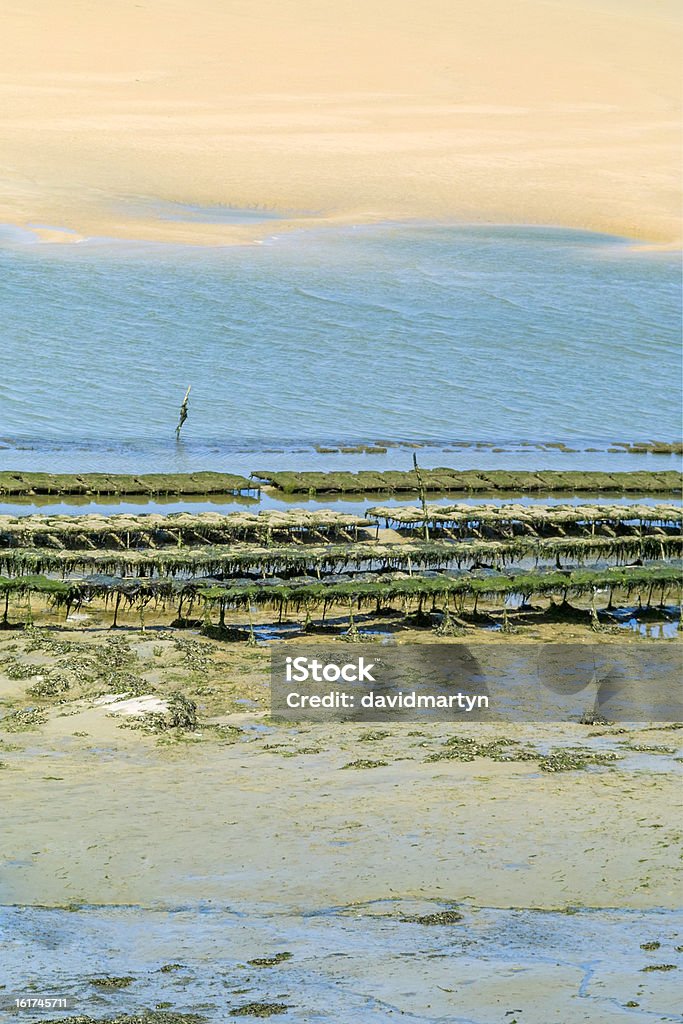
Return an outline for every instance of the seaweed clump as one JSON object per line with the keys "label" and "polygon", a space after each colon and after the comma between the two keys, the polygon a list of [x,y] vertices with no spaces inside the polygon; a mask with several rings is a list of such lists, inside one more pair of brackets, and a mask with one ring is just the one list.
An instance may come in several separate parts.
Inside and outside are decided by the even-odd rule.
{"label": "seaweed clump", "polygon": [[444,742],[444,749],[426,757],[425,762],[436,762],[444,760],[450,760],[464,762],[471,762],[478,758],[488,758],[498,762],[523,761],[536,760],[538,755],[532,751],[519,745],[518,741],[504,737],[499,737],[489,742],[479,742],[470,737],[453,736]]}
{"label": "seaweed clump", "polygon": [[448,637],[461,636],[466,634],[467,628],[458,618],[451,615],[450,611],[447,607],[444,612],[440,623],[434,629],[435,635],[442,637]]}
{"label": "seaweed clump", "polygon": [[44,712],[36,708],[20,709],[8,715],[0,721],[0,726],[4,731],[11,732],[16,732],[31,731],[44,724],[46,720],[46,716]]}
{"label": "seaweed clump", "polygon": [[57,697],[69,690],[71,685],[69,679],[61,673],[48,670],[36,679],[38,680],[31,686],[27,690],[27,694],[32,697],[41,698]]}
{"label": "seaweed clump", "polygon": [[249,966],[262,967],[271,967],[288,960],[292,958],[293,954],[287,950],[273,955],[272,957],[256,958],[248,961]]}
{"label": "seaweed clump", "polygon": [[380,767],[387,766],[387,762],[382,760],[357,759],[342,766],[342,770],[347,769],[357,769],[355,770],[376,768]]}
{"label": "seaweed clump", "polygon": [[101,1018],[95,1018],[88,1015],[79,1015],[60,1019],[60,1024],[203,1024],[208,1019],[204,1016],[192,1013],[188,1014],[169,1011],[148,1010],[144,1009],[140,1013],[130,1014],[119,1014],[113,1017]]}
{"label": "seaweed clump", "polygon": [[40,670],[37,666],[24,664],[15,659],[9,659],[4,662],[3,669],[5,675],[11,680],[20,680],[34,678],[40,674]]}
{"label": "seaweed clump", "polygon": [[454,910],[447,910],[423,915],[404,916],[401,920],[407,923],[414,923],[426,926],[438,926],[449,925],[461,922],[464,916],[458,911]]}
{"label": "seaweed clump", "polygon": [[539,761],[539,768],[543,771],[552,773],[564,771],[582,770],[591,765],[602,766],[620,759],[620,755],[613,751],[596,752],[586,750],[556,749]]}
{"label": "seaweed clump", "polygon": [[121,976],[119,977],[113,976],[111,977],[103,977],[90,979],[90,984],[94,985],[101,988],[114,989],[119,989],[128,987],[135,979],[131,976]]}
{"label": "seaweed clump", "polygon": [[235,1008],[230,1011],[231,1016],[267,1018],[276,1015],[286,1013],[290,1007],[288,1004],[278,1003],[252,1002]]}
{"label": "seaweed clump", "polygon": [[177,732],[193,732],[198,728],[197,703],[180,692],[175,692],[167,698],[167,710],[162,712],[150,712],[128,721],[124,720],[121,724],[122,727],[154,733],[161,733],[173,730]]}
{"label": "seaweed clump", "polygon": [[197,714],[197,706],[194,701],[180,693],[173,693],[168,700],[168,711],[166,719],[166,727],[194,731],[197,727],[198,723]]}
{"label": "seaweed clump", "polygon": [[175,637],[173,642],[176,649],[180,652],[187,667],[192,671],[204,674],[209,670],[213,652],[210,646],[203,643],[182,637]]}
{"label": "seaweed clump", "polygon": [[27,624],[24,629],[25,647],[26,653],[31,653],[37,651],[43,651],[51,654],[55,656],[59,656],[70,653],[74,650],[74,644],[69,641],[61,639],[51,634],[49,630],[45,628],[39,628],[32,624]]}

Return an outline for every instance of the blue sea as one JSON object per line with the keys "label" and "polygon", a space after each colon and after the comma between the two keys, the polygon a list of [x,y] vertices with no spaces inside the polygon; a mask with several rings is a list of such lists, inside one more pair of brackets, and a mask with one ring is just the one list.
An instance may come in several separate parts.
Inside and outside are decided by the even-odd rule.
{"label": "blue sea", "polygon": [[[210,248],[97,240],[65,246],[32,242],[29,235],[6,231],[0,238],[0,312],[3,373],[0,382],[0,468],[117,469],[261,468],[303,464],[295,452],[318,444],[389,441],[432,441],[439,453],[436,464],[453,463],[442,454],[454,441],[489,441],[494,447],[557,439],[580,448],[620,441],[677,438],[681,420],[681,298],[677,257],[638,250],[625,240],[582,232],[545,228],[435,226],[415,223],[310,230],[273,235],[261,244]],[[461,448],[458,465],[513,465],[503,454]],[[179,405],[189,384],[193,388],[181,446],[173,440]],[[406,454],[399,447],[372,465],[404,464]],[[536,450],[529,456],[535,465],[569,464],[567,455],[539,460]],[[636,468],[630,457],[616,456],[619,468]]]}

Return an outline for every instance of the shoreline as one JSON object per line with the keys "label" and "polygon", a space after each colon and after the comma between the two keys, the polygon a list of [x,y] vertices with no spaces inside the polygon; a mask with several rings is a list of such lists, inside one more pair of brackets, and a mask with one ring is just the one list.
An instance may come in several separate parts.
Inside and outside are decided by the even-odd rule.
{"label": "shoreline", "polygon": [[[462,219],[452,213],[427,215],[393,212],[362,215],[354,211],[347,214],[292,219],[276,214],[248,225],[198,221],[132,220],[125,225],[120,218],[110,221],[95,221],[89,227],[84,224],[78,228],[65,224],[35,224],[36,218],[0,218],[0,248],[30,246],[66,248],[81,246],[89,248],[158,246],[162,249],[216,249],[238,247],[255,247],[274,244],[282,236],[358,228],[445,229],[455,231],[553,231],[590,236],[638,255],[667,256],[683,252],[683,230],[670,237],[650,237],[629,232],[630,225],[588,223],[580,220],[562,221],[499,219]],[[11,237],[2,238],[2,229]]]}

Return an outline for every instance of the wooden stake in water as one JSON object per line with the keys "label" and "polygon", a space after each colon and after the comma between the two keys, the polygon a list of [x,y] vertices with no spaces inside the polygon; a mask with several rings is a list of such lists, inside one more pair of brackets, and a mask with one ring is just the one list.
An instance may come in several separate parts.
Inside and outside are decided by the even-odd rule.
{"label": "wooden stake in water", "polygon": [[426,494],[421,473],[418,464],[416,455],[413,451],[413,465],[417,480],[419,493],[423,514],[423,534],[425,540],[429,541],[429,528],[427,519],[428,513],[426,498]]}
{"label": "wooden stake in water", "polygon": [[179,421],[176,430],[176,439],[178,440],[180,436],[180,431],[188,416],[188,405],[191,386],[188,386],[179,413]]}

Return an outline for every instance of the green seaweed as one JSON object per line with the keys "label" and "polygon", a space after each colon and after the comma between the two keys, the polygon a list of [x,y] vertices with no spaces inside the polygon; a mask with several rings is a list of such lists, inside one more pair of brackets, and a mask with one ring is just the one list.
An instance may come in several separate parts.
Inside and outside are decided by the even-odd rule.
{"label": "green seaweed", "polygon": [[364,578],[343,580],[305,578],[288,581],[237,579],[216,583],[210,580],[176,580],[165,577],[151,580],[89,579],[74,581],[58,581],[42,576],[10,578],[0,577],[0,593],[38,594],[50,598],[57,606],[78,604],[93,598],[119,594],[132,606],[148,603],[151,599],[198,598],[210,602],[223,602],[224,606],[246,608],[255,603],[270,607],[289,605],[296,607],[381,600],[384,604],[398,598],[424,598],[450,594],[498,596],[518,593],[527,598],[536,594],[545,596],[590,594],[596,588],[621,588],[628,592],[638,588],[660,588],[662,592],[679,590],[681,585],[680,567],[657,562],[646,566],[620,566],[562,571],[540,571],[441,576],[415,574],[411,576],[384,574],[364,574]]}
{"label": "green seaweed", "polygon": [[165,495],[248,494],[259,490],[258,485],[241,475],[229,473],[201,472],[182,474],[144,474],[140,475],[95,473],[71,474],[55,474],[32,472],[0,471],[0,495],[14,496],[47,495],[92,495],[97,496],[122,495]]}
{"label": "green seaweed", "polygon": [[95,1018],[88,1015],[79,1015],[66,1018],[60,1018],[60,1024],[204,1024],[207,1020],[206,1016],[193,1013],[184,1013],[162,1010],[145,1009],[133,1014],[124,1013],[105,1018]]}
{"label": "green seaweed", "polygon": [[69,679],[61,673],[52,670],[44,672],[43,677],[26,690],[28,696],[39,698],[48,698],[60,696],[66,692],[71,688],[71,683]]}
{"label": "green seaweed", "polygon": [[[493,470],[457,470],[446,467],[421,470],[425,489],[433,492],[464,491],[549,492],[594,493],[599,491],[657,493],[680,492],[683,481],[681,473],[672,470],[661,473],[643,472],[616,472],[539,470],[534,472]],[[282,471],[278,472],[260,471],[253,475],[270,487],[287,494],[356,493],[383,491],[391,493],[416,491],[418,487],[414,471],[394,471],[352,473],[347,471],[317,472]]]}
{"label": "green seaweed", "polygon": [[101,988],[112,989],[121,989],[130,986],[136,979],[132,976],[114,976],[110,977],[102,977],[90,979],[90,984]]}
{"label": "green seaweed", "polygon": [[250,1017],[267,1018],[275,1015],[284,1014],[291,1008],[289,1004],[285,1004],[280,1002],[251,1002],[234,1008],[229,1011],[231,1016],[238,1017]]}
{"label": "green seaweed", "polygon": [[590,766],[604,766],[619,760],[620,755],[613,751],[595,752],[597,751],[558,748],[539,759],[539,768],[543,771],[551,773],[580,770]]}
{"label": "green seaweed", "polygon": [[262,968],[275,966],[292,958],[293,954],[288,951],[284,951],[274,954],[273,956],[269,957],[256,958],[248,961],[249,966],[262,967]]}
{"label": "green seaweed", "polygon": [[419,924],[425,926],[445,926],[460,923],[463,919],[463,915],[458,911],[452,910],[441,911],[423,915],[406,915],[401,918],[402,922]]}
{"label": "green seaweed", "polygon": [[35,730],[46,722],[46,715],[44,711],[36,708],[26,708],[17,710],[9,714],[4,718],[0,720],[0,729],[13,733]]}
{"label": "green seaweed", "polygon": [[515,740],[504,737],[499,737],[489,741],[479,741],[469,737],[453,736],[444,742],[443,749],[432,754],[425,758],[426,763],[432,763],[446,760],[464,762],[471,762],[478,758],[486,758],[501,762],[538,760],[539,754],[521,745]]}
{"label": "green seaweed", "polygon": [[370,769],[387,766],[388,762],[381,760],[357,759],[342,766],[342,770],[349,769],[359,770],[366,769]]}
{"label": "green seaweed", "polygon": [[[145,578],[166,575],[173,577],[185,574],[230,575],[260,571],[269,575],[340,572],[347,566],[365,570],[380,565],[383,569],[442,568],[454,565],[473,567],[486,562],[501,566],[523,559],[561,563],[569,560],[580,563],[602,559],[622,562],[682,557],[683,537],[678,533],[649,532],[646,526],[632,534],[585,536],[517,536],[506,539],[484,539],[465,536],[459,537],[467,543],[456,543],[451,539],[413,540],[409,543],[380,543],[368,541],[321,545],[293,543],[275,547],[244,545],[219,546],[204,544],[191,547],[142,549],[68,549],[15,547],[0,549],[0,567],[13,576],[51,573],[70,574],[80,572]],[[509,524],[500,522],[499,531],[509,530]],[[565,534],[572,524],[559,524]],[[609,530],[620,529],[614,520]]]}

